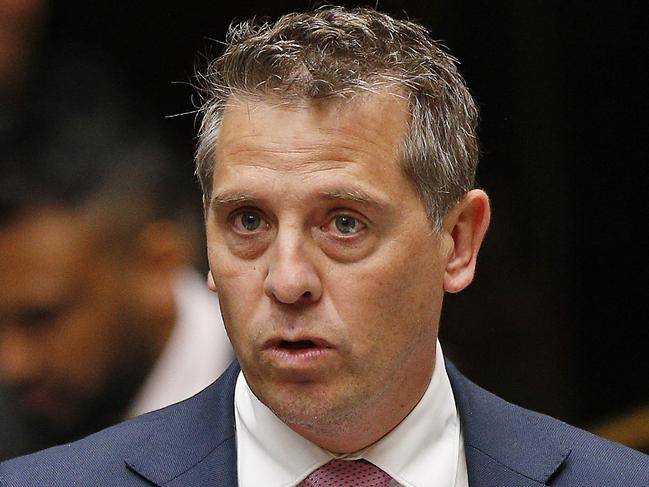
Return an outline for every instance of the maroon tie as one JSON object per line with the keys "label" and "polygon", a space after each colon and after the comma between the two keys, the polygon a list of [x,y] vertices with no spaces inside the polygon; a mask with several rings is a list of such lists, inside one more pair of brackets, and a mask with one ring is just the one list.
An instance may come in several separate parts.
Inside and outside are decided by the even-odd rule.
{"label": "maroon tie", "polygon": [[297,487],[387,487],[391,481],[391,477],[381,469],[370,463],[365,460],[357,460],[353,461],[341,460],[332,460],[316,470],[299,483]]}

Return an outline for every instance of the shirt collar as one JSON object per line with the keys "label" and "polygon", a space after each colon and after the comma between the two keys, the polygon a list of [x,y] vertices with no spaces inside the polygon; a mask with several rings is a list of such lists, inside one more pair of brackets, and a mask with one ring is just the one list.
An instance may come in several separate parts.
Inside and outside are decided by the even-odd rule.
{"label": "shirt collar", "polygon": [[235,417],[237,432],[237,445],[239,486],[244,487],[263,485],[275,487],[294,486],[312,471],[334,458],[344,458],[351,459],[364,458],[390,474],[400,485],[416,487],[431,485],[431,472],[435,472],[435,486],[455,487],[458,470],[466,469],[461,441],[460,424],[450,383],[445,369],[441,347],[438,341],[435,367],[428,387],[419,403],[399,425],[379,441],[359,452],[347,455],[336,455],[320,448],[293,431],[280,420],[262,403],[257,399],[249,388],[242,373],[238,377],[235,392]]}

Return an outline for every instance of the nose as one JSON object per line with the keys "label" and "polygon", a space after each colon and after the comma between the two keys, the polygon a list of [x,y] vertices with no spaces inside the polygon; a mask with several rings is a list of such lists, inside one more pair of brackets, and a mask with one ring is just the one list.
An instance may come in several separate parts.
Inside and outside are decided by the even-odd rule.
{"label": "nose", "polygon": [[305,304],[317,302],[322,294],[322,283],[315,264],[306,247],[306,242],[295,232],[280,232],[275,240],[273,250],[270,255],[270,262],[267,275],[264,282],[264,292],[272,299],[285,304]]}

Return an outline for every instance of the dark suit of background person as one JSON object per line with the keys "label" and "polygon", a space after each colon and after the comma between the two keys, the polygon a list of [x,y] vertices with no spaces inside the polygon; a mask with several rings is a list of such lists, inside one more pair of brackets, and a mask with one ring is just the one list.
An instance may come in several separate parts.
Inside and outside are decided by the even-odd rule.
{"label": "dark suit of background person", "polygon": [[213,382],[234,358],[219,316],[218,299],[206,289],[204,276],[192,270],[201,208],[187,204],[187,187],[191,188],[191,174],[179,175],[179,160],[157,126],[158,121],[128,97],[118,74],[96,56],[70,46],[49,46],[47,53],[41,53],[21,86],[22,96],[15,100],[7,124],[0,129],[2,170],[0,174],[0,460],[74,440],[125,419],[187,398]]}
{"label": "dark suit of background person", "polygon": [[[362,102],[345,100],[339,106],[335,102],[319,104],[309,98],[309,103],[292,105],[275,104],[272,97],[232,99],[226,112],[227,121],[220,127],[219,162],[215,169],[219,176],[212,179],[211,170],[201,164],[214,162],[214,154],[198,151],[199,174],[206,197],[206,215],[211,273],[210,287],[219,292],[229,333],[252,389],[258,386],[262,399],[284,406],[281,402],[283,389],[266,388],[264,367],[260,377],[255,377],[257,362],[250,348],[257,336],[244,318],[257,298],[273,305],[273,323],[287,336],[272,346],[284,357],[286,350],[307,350],[293,355],[314,352],[323,357],[339,356],[341,363],[347,360],[334,344],[333,351],[321,350],[320,338],[307,339],[293,338],[300,343],[292,343],[287,331],[282,329],[284,318],[281,309],[299,317],[304,309],[317,306],[325,292],[351,293],[354,299],[368,285],[386,286],[389,291],[397,293],[400,300],[383,310],[390,315],[387,320],[375,315],[376,320],[365,323],[357,320],[355,324],[372,332],[395,331],[392,337],[398,342],[405,333],[409,348],[398,348],[396,356],[401,359],[382,364],[394,372],[394,367],[408,366],[406,377],[379,381],[385,393],[396,394],[409,389],[414,365],[432,369],[430,361],[409,362],[409,353],[429,355],[432,350],[419,348],[412,331],[425,332],[426,344],[436,338],[436,326],[425,320],[413,319],[398,306],[419,293],[428,294],[429,287],[413,288],[410,282],[403,282],[404,272],[414,282],[422,278],[415,273],[443,273],[444,290],[455,293],[468,285],[473,275],[475,257],[488,223],[489,208],[485,193],[479,190],[470,190],[446,212],[440,231],[446,246],[427,245],[417,248],[412,246],[419,242],[438,238],[430,234],[430,223],[422,203],[397,164],[392,150],[405,128],[405,101],[391,93],[370,93]],[[237,479],[236,436],[234,429],[234,389],[239,370],[236,363],[213,385],[192,399],[122,424],[76,443],[0,464],[0,480],[5,486],[24,485],[69,485],[77,482],[104,485],[233,485]],[[606,441],[547,417],[536,414],[506,403],[469,382],[454,367],[439,360],[434,367],[446,367],[461,421],[469,480],[471,487],[552,485],[556,487],[601,485],[614,486],[645,486],[649,481],[649,459],[642,454]],[[304,212],[319,223],[306,229],[321,237],[329,253],[342,252],[329,238],[331,230],[354,234],[367,228],[382,247],[380,230],[372,229],[373,223],[360,223],[361,216],[351,216],[350,202],[368,202],[368,196],[362,191],[338,190],[349,181],[371,182],[370,191],[381,190],[392,196],[379,213],[377,226],[396,229],[415,239],[415,243],[407,239],[396,246],[389,246],[380,262],[377,274],[361,280],[341,277],[338,290],[322,287],[331,273],[339,273],[341,268],[331,262],[324,277],[314,272],[319,263],[312,255],[306,256],[292,238],[308,239],[303,222]],[[369,152],[376,164],[381,164],[382,171],[372,171],[353,156],[340,165],[333,164],[335,188],[323,194],[345,208],[345,212],[323,222],[312,214],[321,214],[319,204],[302,208],[299,203],[314,184],[318,184],[320,175],[309,172],[307,177],[301,179],[295,165],[304,171],[305,162],[301,144],[305,140],[321,140],[325,154],[340,147],[343,141],[350,142],[344,148],[357,156]],[[343,446],[332,451],[347,453],[362,449],[367,443],[349,447],[344,445],[358,441],[342,429],[322,440],[319,429],[302,428],[293,420],[286,420],[285,424],[322,448],[344,436]],[[306,420],[302,400],[315,409],[321,406],[289,380],[286,387],[293,387],[301,402],[288,404],[300,420]],[[396,355],[392,344],[383,340],[371,343],[377,353],[366,355],[369,361],[382,360],[385,354]],[[280,252],[272,261],[248,262],[268,241]],[[340,11],[324,11],[314,15],[337,18],[336,30],[346,32],[348,14]],[[346,138],[345,131],[335,129],[337,122],[362,141],[364,133],[382,135],[359,146]],[[257,144],[274,146],[275,140],[270,134],[275,134],[288,145],[280,150],[260,151]],[[348,260],[358,259],[356,252],[365,248],[362,242],[342,251]],[[261,162],[242,164],[234,155],[256,153]],[[372,306],[380,306],[369,296],[369,303],[356,299],[351,303],[365,311],[373,311]],[[301,95],[326,92],[328,83],[307,84],[310,89]],[[364,402],[358,400],[354,405],[365,420],[375,410],[366,411]],[[323,394],[335,403],[339,397],[324,381]],[[225,219],[218,212],[229,205],[239,208]],[[343,336],[349,323],[321,322],[338,328]],[[259,265],[266,273],[262,290],[256,274]],[[233,241],[239,260],[227,255],[227,247]],[[366,421],[350,423],[354,432],[365,429]],[[389,173],[390,179],[372,179],[368,173]],[[279,225],[283,241],[275,243],[274,225]],[[201,136],[202,150],[209,134],[205,124]],[[259,88],[262,84],[251,75],[249,87]],[[349,178],[345,171],[349,166],[356,169],[355,177]],[[402,201],[391,192],[391,186],[398,186]],[[465,92],[455,76],[451,74],[458,92]],[[306,157],[314,156],[317,170],[322,162],[309,150]],[[308,78],[312,71],[301,69],[297,73]],[[266,158],[270,153],[281,163],[268,162]],[[321,75],[317,63],[309,68]],[[249,278],[241,279],[242,269],[249,273]],[[446,76],[454,70],[446,62]],[[289,226],[284,226],[287,213],[291,217]],[[304,320],[304,326],[321,320]],[[418,400],[410,394],[403,401]],[[248,293],[239,292],[242,287],[249,286]],[[375,20],[378,14],[364,12]],[[232,44],[237,47],[241,40],[235,38]],[[303,133],[295,129],[303,122]],[[283,18],[285,27],[294,25]],[[389,140],[389,147],[382,146],[383,140]],[[213,199],[209,198],[212,188],[216,193]],[[265,195],[261,202],[255,192]],[[441,286],[437,280],[433,287],[439,290]],[[399,288],[409,286],[405,295]],[[318,24],[318,32],[328,32]],[[257,332],[268,333],[263,326]],[[415,306],[408,311],[419,313]],[[324,429],[329,423],[317,424]],[[354,124],[361,126],[359,134]],[[346,393],[358,393],[347,388]],[[372,417],[380,422],[384,417]],[[248,38],[240,43],[247,46]],[[318,332],[326,333],[326,326]],[[219,90],[224,85],[215,83]],[[394,297],[382,295],[388,300]],[[243,201],[245,206],[237,207]]]}

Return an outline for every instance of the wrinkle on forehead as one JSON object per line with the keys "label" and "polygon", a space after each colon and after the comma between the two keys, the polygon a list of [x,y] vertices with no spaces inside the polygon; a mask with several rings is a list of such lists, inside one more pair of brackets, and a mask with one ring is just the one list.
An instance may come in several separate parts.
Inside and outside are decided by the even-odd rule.
{"label": "wrinkle on forehead", "polygon": [[[394,160],[399,156],[401,144],[405,136],[408,118],[407,105],[402,99],[387,94],[363,97],[353,100],[332,101],[294,105],[278,104],[268,100],[241,99],[232,103],[225,112],[217,150],[217,162],[225,160],[234,165],[249,163],[256,165],[280,167],[285,163],[295,170],[296,166],[317,164],[333,168],[350,161],[369,160],[380,158]],[[296,120],[297,129],[292,133],[284,126],[273,126],[268,124],[268,119],[282,112]],[[358,123],[358,113],[363,113],[367,123]],[[386,124],[395,129],[386,134]]]}
{"label": "wrinkle on forehead", "polygon": [[[275,153],[271,153],[263,151],[252,151],[227,156],[228,166],[224,169],[219,168],[221,174],[233,171],[238,171],[244,168],[256,171],[260,174],[288,173],[305,176],[343,169],[350,165],[350,159],[345,158],[319,157],[318,152],[299,152],[279,151]],[[245,161],[239,159],[246,159]]]}

